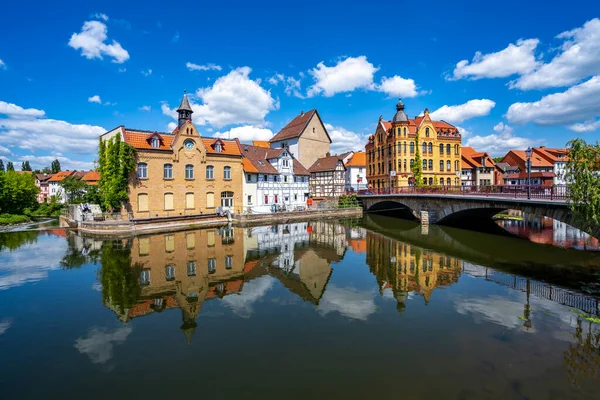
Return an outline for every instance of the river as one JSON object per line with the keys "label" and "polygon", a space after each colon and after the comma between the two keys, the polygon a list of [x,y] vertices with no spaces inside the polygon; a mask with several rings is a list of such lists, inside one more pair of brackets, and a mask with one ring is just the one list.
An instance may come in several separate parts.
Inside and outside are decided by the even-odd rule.
{"label": "river", "polygon": [[317,221],[242,228],[202,229],[127,238],[100,239],[47,225],[0,234],[0,395],[5,399],[128,398],[358,398],[394,397],[411,399],[600,399],[600,254],[595,240],[558,234],[549,241],[537,241],[535,232],[548,226],[501,222],[489,230],[495,234],[419,224],[379,215],[367,215],[361,220]]}

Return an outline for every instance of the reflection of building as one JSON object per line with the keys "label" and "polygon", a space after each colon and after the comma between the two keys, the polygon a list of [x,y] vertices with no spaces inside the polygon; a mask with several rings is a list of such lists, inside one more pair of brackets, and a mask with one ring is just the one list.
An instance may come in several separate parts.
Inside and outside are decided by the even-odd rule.
{"label": "reflection of building", "polygon": [[308,228],[311,234],[310,237],[310,241],[311,245],[321,245],[326,247],[335,249],[336,253],[340,259],[342,259],[348,246],[348,239],[346,233],[346,226],[338,221],[312,221],[308,224]]}
{"label": "reflection of building", "polygon": [[398,303],[398,310],[403,311],[405,302],[410,292],[422,294],[427,304],[434,289],[441,286],[447,286],[457,282],[461,273],[462,263],[459,259],[426,250],[406,243],[402,243],[373,232],[367,232],[367,257],[366,261],[371,271],[376,277],[381,290],[391,289]]}

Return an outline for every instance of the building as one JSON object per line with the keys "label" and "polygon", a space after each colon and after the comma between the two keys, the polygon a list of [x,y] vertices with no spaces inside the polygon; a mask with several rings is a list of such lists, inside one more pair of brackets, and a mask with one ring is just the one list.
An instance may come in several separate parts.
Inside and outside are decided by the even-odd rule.
{"label": "building", "polygon": [[50,197],[55,196],[57,200],[61,203],[67,203],[68,200],[66,192],[62,189],[61,183],[65,178],[74,175],[77,171],[60,171],[52,176],[48,181],[48,188]]}
{"label": "building", "polygon": [[502,179],[498,180],[498,172],[499,170],[491,156],[486,152],[476,152],[472,147],[463,146],[461,152],[461,164],[462,168],[461,181],[461,186],[486,186],[502,184]]}
{"label": "building", "polygon": [[330,155],[328,152],[325,157],[318,158],[309,169],[310,174],[310,193],[312,197],[321,198],[336,198],[344,194],[346,189],[346,169],[345,165],[354,152],[349,152],[339,155]]}
{"label": "building", "polygon": [[241,152],[244,158],[243,163],[244,176],[243,183],[243,212],[266,213],[273,211],[273,207],[285,207],[289,210],[299,207],[304,207],[309,196],[309,173],[299,161],[294,158],[288,148],[269,148],[246,145],[241,145]]}
{"label": "building", "polygon": [[102,135],[102,140],[109,140],[116,135],[135,149],[137,161],[137,169],[130,176],[128,185],[129,193],[129,201],[124,207],[136,217],[187,215],[217,212],[217,207],[237,213],[241,212],[243,203],[242,194],[242,154],[237,140],[201,137],[191,119],[193,112],[185,93],[178,109],[178,125],[172,133],[154,132],[127,128],[120,126]]}
{"label": "building", "polygon": [[91,186],[95,186],[99,185],[100,177],[100,176],[99,172],[91,170],[84,174],[81,179],[88,185]]}
{"label": "building", "polygon": [[540,147],[532,149],[534,154],[552,163],[554,167],[553,170],[554,174],[555,174],[553,182],[556,185],[564,185],[568,183],[566,177],[566,164],[568,160],[568,149],[548,148],[544,146],[540,146]]}
{"label": "building", "polygon": [[300,115],[296,117],[291,121],[280,131],[269,140],[270,147],[275,148],[279,148],[288,147],[292,155],[304,166],[309,166],[313,164],[317,158],[324,157],[330,150],[331,139],[316,109],[306,112],[302,111]]}
{"label": "building", "polygon": [[508,163],[504,162],[498,162],[497,161],[496,166],[499,172],[501,172],[501,176],[499,176],[497,181],[502,183],[497,183],[500,184],[504,184],[504,185],[508,184],[508,175],[511,174],[518,173],[519,169],[517,166],[510,166]]}
{"label": "building", "polygon": [[39,173],[41,174],[35,174],[36,179],[35,183],[39,190],[37,198],[38,203],[44,203],[48,201],[50,197],[50,187],[49,180],[52,178],[53,174]]}
{"label": "building", "polygon": [[345,175],[346,183],[346,191],[356,191],[367,188],[366,169],[366,152],[360,151],[352,154],[352,155],[345,164],[346,170],[346,177]]}
{"label": "building", "polygon": [[376,189],[411,185],[414,177],[413,170],[416,153],[419,152],[422,164],[422,183],[426,185],[460,185],[461,177],[461,135],[456,127],[444,121],[432,121],[427,108],[422,115],[410,120],[404,110],[404,104],[400,100],[396,106],[396,113],[391,121],[384,121],[381,116],[376,128],[375,134],[371,135],[365,148],[367,156],[367,178],[369,186]]}
{"label": "building", "polygon": [[528,181],[527,157],[525,151],[521,150],[510,150],[500,161],[517,168],[515,172],[508,174],[506,178],[506,184],[511,185],[540,185],[549,186],[553,184],[556,177],[554,170],[554,163],[541,156],[538,152],[533,151],[531,159],[531,182]]}

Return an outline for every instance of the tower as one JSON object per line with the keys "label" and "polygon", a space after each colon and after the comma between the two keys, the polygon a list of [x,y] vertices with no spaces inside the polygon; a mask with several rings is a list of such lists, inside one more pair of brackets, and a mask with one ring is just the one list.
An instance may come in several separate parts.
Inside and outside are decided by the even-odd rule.
{"label": "tower", "polygon": [[178,127],[181,128],[184,123],[189,120],[191,120],[191,118],[193,111],[188,100],[186,93],[184,89],[184,94],[180,104],[177,110],[178,116]]}
{"label": "tower", "polygon": [[401,99],[399,99],[399,101],[396,106],[396,110],[397,110],[396,114],[394,115],[393,122],[396,123],[408,123],[408,119],[407,115],[404,110],[404,105]]}

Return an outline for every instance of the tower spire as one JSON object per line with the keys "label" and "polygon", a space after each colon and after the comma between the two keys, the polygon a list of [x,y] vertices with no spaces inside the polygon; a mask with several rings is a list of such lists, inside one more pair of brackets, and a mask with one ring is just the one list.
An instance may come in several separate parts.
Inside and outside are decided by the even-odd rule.
{"label": "tower spire", "polygon": [[187,97],[186,90],[184,89],[183,97],[179,106],[177,110],[178,116],[178,126],[180,129],[186,121],[191,120],[191,118],[193,111],[190,105],[189,101]]}

